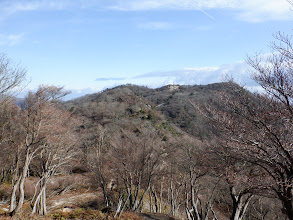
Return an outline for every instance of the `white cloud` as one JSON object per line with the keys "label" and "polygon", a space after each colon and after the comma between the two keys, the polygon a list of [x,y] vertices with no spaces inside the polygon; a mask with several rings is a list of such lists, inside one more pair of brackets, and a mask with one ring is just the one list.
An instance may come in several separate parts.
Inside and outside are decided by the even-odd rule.
{"label": "white cloud", "polygon": [[16,13],[23,12],[29,12],[41,10],[61,10],[66,9],[72,6],[73,6],[72,1],[66,0],[22,0],[24,1],[18,0],[2,0],[4,1],[0,1],[0,20],[4,20],[11,16],[12,16]]}
{"label": "white cloud", "polygon": [[206,8],[221,8],[230,7],[234,5],[234,0],[159,0],[161,1],[153,0],[130,0],[120,1],[118,0],[111,8],[119,10],[131,10],[135,11],[142,10],[148,10],[165,9],[186,10],[196,10]]}
{"label": "white cloud", "polygon": [[196,10],[200,11],[212,19],[215,19],[209,11],[209,9],[228,9],[235,13],[237,18],[245,21],[254,22],[260,22],[270,20],[293,20],[293,12],[289,9],[293,7],[285,0],[24,0],[4,0],[0,2],[0,18],[17,12],[24,11],[47,10],[63,10],[71,8],[80,9],[106,9],[115,10],[134,11],[157,10]]}
{"label": "white cloud", "polygon": [[126,78],[122,80],[113,80],[109,81],[97,82],[97,86],[107,88],[120,85],[129,83],[138,85],[142,85],[147,86],[151,88],[155,88],[170,84],[191,85],[203,85],[220,82],[224,81],[225,79],[229,79],[233,78],[236,82],[253,90],[259,90],[258,85],[251,79],[249,74],[250,66],[244,61],[240,61],[232,64],[227,64],[219,66],[201,67],[190,67],[177,70],[163,71],[156,71],[144,74],[138,75],[132,78]]}
{"label": "white cloud", "polygon": [[252,22],[261,22],[265,20],[285,20],[292,19],[293,17],[293,13],[291,9],[292,6],[285,0],[241,0],[239,5],[235,8],[240,11],[237,16],[239,19]]}
{"label": "white cloud", "polygon": [[[157,88],[161,87],[165,85],[173,84],[188,85],[204,85],[214,83],[221,82],[225,80],[227,75],[227,79],[233,78],[239,84],[244,86],[248,89],[253,92],[259,92],[263,91],[261,87],[255,82],[250,78],[249,72],[250,66],[244,61],[240,61],[231,64],[227,64],[219,66],[201,67],[191,67],[183,68],[178,70],[162,71],[155,71],[150,73],[142,74],[132,78],[99,78],[91,83],[89,83],[93,86],[80,87],[76,86],[65,86],[65,90],[69,90],[73,92],[64,98],[67,100],[79,97],[88,94],[99,92],[108,88],[112,88],[120,85],[132,83],[131,84],[146,86],[150,88]],[[36,89],[38,85],[30,85],[30,89]],[[20,95],[22,98],[27,91],[27,90]]]}
{"label": "white cloud", "polygon": [[[137,81],[146,82],[151,79],[151,81],[156,82],[156,84],[162,86],[169,82],[173,82],[173,84],[187,85],[202,84],[202,85],[207,84],[219,82],[223,81],[226,77],[235,79],[234,80],[242,85],[253,87],[257,84],[252,80],[250,78],[249,71],[248,73],[250,67],[247,65],[245,61],[240,61],[233,64],[227,64],[219,66],[206,67],[184,68],[179,70],[163,71],[157,71],[140,75],[134,78]],[[150,85],[152,84],[150,81]]]}
{"label": "white cloud", "polygon": [[0,3],[1,9],[1,11],[5,12],[9,14],[22,11],[26,11],[45,10],[59,10],[67,8],[73,5],[72,2],[74,1],[64,0],[30,0],[26,1],[14,0],[5,0]]}
{"label": "white cloud", "polygon": [[126,0],[122,1],[116,0],[114,4],[109,8],[117,10],[133,11],[154,10],[197,10],[201,11],[209,17],[213,19],[215,18],[210,14],[206,12],[209,9],[228,9],[236,12],[236,17],[242,20],[252,22],[260,22],[270,20],[289,20],[293,19],[293,13],[290,9],[290,5],[292,7],[286,0],[159,0]]}
{"label": "white cloud", "polygon": [[0,45],[3,46],[13,46],[17,44],[23,39],[24,35],[23,33],[19,34],[9,34],[11,35],[0,34]]}

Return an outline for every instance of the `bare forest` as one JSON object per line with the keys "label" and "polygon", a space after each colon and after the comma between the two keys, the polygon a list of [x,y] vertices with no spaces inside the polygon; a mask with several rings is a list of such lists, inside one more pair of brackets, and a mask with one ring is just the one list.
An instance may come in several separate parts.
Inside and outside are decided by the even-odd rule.
{"label": "bare forest", "polygon": [[273,54],[265,56],[251,56],[246,60],[252,68],[251,76],[264,90],[260,93],[253,93],[231,80],[217,84],[188,86],[171,85],[156,89],[132,85],[125,85],[65,102],[61,99],[69,93],[61,87],[42,85],[35,91],[28,92],[24,99],[16,98],[18,93],[25,85],[26,70],[14,63],[3,53],[0,57],[0,199],[0,218],[37,219],[107,219],[111,218],[134,219],[186,219],[190,220],[227,219],[235,220],[248,219],[293,219],[293,81],[293,58],[292,37],[278,32],[271,46]]}

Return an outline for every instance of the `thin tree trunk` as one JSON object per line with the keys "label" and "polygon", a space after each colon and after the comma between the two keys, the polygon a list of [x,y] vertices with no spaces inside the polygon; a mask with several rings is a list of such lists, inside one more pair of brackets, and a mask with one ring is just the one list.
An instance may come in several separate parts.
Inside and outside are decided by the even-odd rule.
{"label": "thin tree trunk", "polygon": [[253,195],[249,194],[248,194],[246,199],[244,199],[244,195],[236,195],[234,187],[230,187],[230,193],[233,203],[233,211],[230,219],[233,220],[239,220],[243,219],[244,216],[247,208],[251,199],[252,199]]}
{"label": "thin tree trunk", "polygon": [[47,214],[46,199],[46,183],[45,183],[42,190],[40,204],[41,204],[40,209],[38,213],[38,214],[42,215],[46,215]]}
{"label": "thin tree trunk", "polygon": [[152,211],[152,198],[151,189],[149,192],[149,210],[151,214]]}
{"label": "thin tree trunk", "polygon": [[26,157],[24,166],[22,170],[21,178],[20,182],[19,187],[20,192],[19,199],[18,203],[16,207],[11,213],[11,215],[13,215],[17,213],[21,212],[22,207],[24,202],[24,187],[25,179],[26,179],[29,166],[32,157],[33,156],[29,154],[29,149],[27,149]]}
{"label": "thin tree trunk", "polygon": [[174,198],[175,200],[174,196],[173,183],[172,179],[170,185],[170,196],[171,202],[170,200],[171,208],[171,215],[174,216],[175,214],[175,206],[174,202],[175,204]]}
{"label": "thin tree trunk", "polygon": [[159,208],[159,212],[162,213],[162,183],[161,181],[160,188],[160,201]]}
{"label": "thin tree trunk", "polygon": [[39,204],[39,203],[41,196],[41,192],[39,192],[39,193],[35,200],[33,205],[32,214],[38,213],[37,212],[37,207]]}
{"label": "thin tree trunk", "polygon": [[25,178],[24,175],[21,179],[19,187],[20,193],[18,203],[16,207],[13,211],[12,215],[17,213],[21,212],[24,201],[24,186]]}
{"label": "thin tree trunk", "polygon": [[33,207],[32,214],[33,214],[37,213],[41,215],[45,215],[47,214],[46,203],[46,183],[43,183],[41,186],[40,191],[34,202]]}
{"label": "thin tree trunk", "polygon": [[101,186],[103,193],[104,197],[104,201],[107,207],[109,206],[109,202],[108,195],[104,179],[100,173],[101,182],[100,180],[101,184]]}
{"label": "thin tree trunk", "polygon": [[137,210],[141,205],[144,197],[147,192],[150,188],[150,185],[148,185],[147,189],[146,189],[137,203],[136,208],[135,206],[134,211],[138,211]]}
{"label": "thin tree trunk", "polygon": [[115,216],[114,214],[114,218],[117,216],[120,211],[122,205],[123,199],[123,195],[121,195],[119,199],[118,205],[116,211]]}
{"label": "thin tree trunk", "polygon": [[193,216],[191,212],[188,207],[189,207],[189,201],[187,189],[186,184],[185,185],[185,208],[186,214],[188,218],[188,220],[193,220]]}
{"label": "thin tree trunk", "polygon": [[13,175],[12,184],[13,185],[11,195],[9,212],[11,213],[15,208],[16,206],[16,192],[19,186],[21,178],[21,176],[19,176],[19,171],[20,157],[19,148],[18,146],[17,152],[15,158],[15,168],[11,170]]}
{"label": "thin tree trunk", "polygon": [[16,192],[19,186],[19,185],[21,178],[19,177],[17,181],[13,186],[13,187],[10,200],[10,206],[9,210],[10,214],[15,208],[16,204]]}
{"label": "thin tree trunk", "polygon": [[152,193],[154,197],[155,208],[155,212],[158,213],[159,209],[158,204],[158,198],[155,187],[153,185],[152,189]]}
{"label": "thin tree trunk", "polygon": [[125,207],[126,207],[127,202],[129,199],[131,195],[129,194],[126,200],[125,201],[123,206],[119,214],[119,218],[121,216],[122,212],[123,212]]}

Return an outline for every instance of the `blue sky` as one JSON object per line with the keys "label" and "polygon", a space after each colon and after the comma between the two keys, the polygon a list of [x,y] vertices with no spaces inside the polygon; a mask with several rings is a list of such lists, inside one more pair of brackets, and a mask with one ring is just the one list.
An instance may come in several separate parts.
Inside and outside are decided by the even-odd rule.
{"label": "blue sky", "polygon": [[247,55],[253,55],[258,52],[266,54],[271,52],[268,45],[273,39],[272,34],[278,31],[290,34],[292,30],[293,12],[290,8],[290,4],[285,0],[0,0],[0,52],[6,53],[13,61],[20,62],[27,70],[27,78],[31,81],[26,89],[34,89],[40,84],[61,85],[74,93],[69,97],[74,97],[88,93],[100,91],[106,88],[128,83],[157,87],[171,83],[180,84],[206,84],[221,81],[225,75],[233,76],[235,80],[249,87],[257,86],[249,78],[249,72],[245,60]]}

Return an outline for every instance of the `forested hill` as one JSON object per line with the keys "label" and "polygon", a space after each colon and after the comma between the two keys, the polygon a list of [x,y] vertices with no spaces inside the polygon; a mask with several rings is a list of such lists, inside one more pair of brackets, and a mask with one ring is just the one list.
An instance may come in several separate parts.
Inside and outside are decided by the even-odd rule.
{"label": "forested hill", "polygon": [[[279,199],[274,192],[279,183],[267,171],[275,172],[274,175],[284,175],[283,169],[275,171],[282,164],[292,170],[284,152],[291,152],[292,140],[291,106],[285,106],[281,103],[260,94],[253,94],[232,82],[206,85],[184,86],[170,85],[155,89],[132,85],[125,85],[65,102],[58,102],[66,93],[61,87],[41,86],[36,93],[31,93],[19,104],[8,103],[2,109],[2,119],[3,137],[0,146],[4,154],[0,154],[0,198],[6,201],[0,208],[6,212],[2,215],[9,215],[8,202],[21,198],[11,214],[20,207],[33,202],[33,210],[27,210],[25,215],[31,212],[46,215],[47,205],[53,219],[63,218],[92,219],[85,217],[93,214],[105,219],[118,213],[127,216],[120,219],[139,219],[139,215],[149,220],[148,216],[164,216],[166,220],[171,216],[183,219],[211,219],[257,219],[266,215],[270,219],[285,219]],[[265,146],[263,153],[259,151],[259,146]],[[22,189],[22,194],[17,194],[17,187]],[[276,160],[275,164],[270,162],[272,157]],[[275,142],[276,137],[281,142]]]}
{"label": "forested hill", "polygon": [[[220,93],[224,92],[232,94],[235,88],[231,88],[231,84],[223,83],[214,83],[216,84],[187,86],[175,85],[169,85],[155,89],[151,89],[143,86],[129,85],[124,85],[116,87],[112,89],[108,89],[100,93],[88,95],[66,102],[65,105],[77,114],[85,116],[102,124],[106,124],[113,120],[120,120],[120,126],[127,118],[132,120],[132,124],[141,120],[151,121],[157,123],[161,120],[165,127],[171,126],[177,127],[197,138],[204,139],[208,137],[214,130],[205,119],[192,104],[191,102],[201,105],[207,104],[218,107]],[[235,87],[239,86],[235,84]]]}

